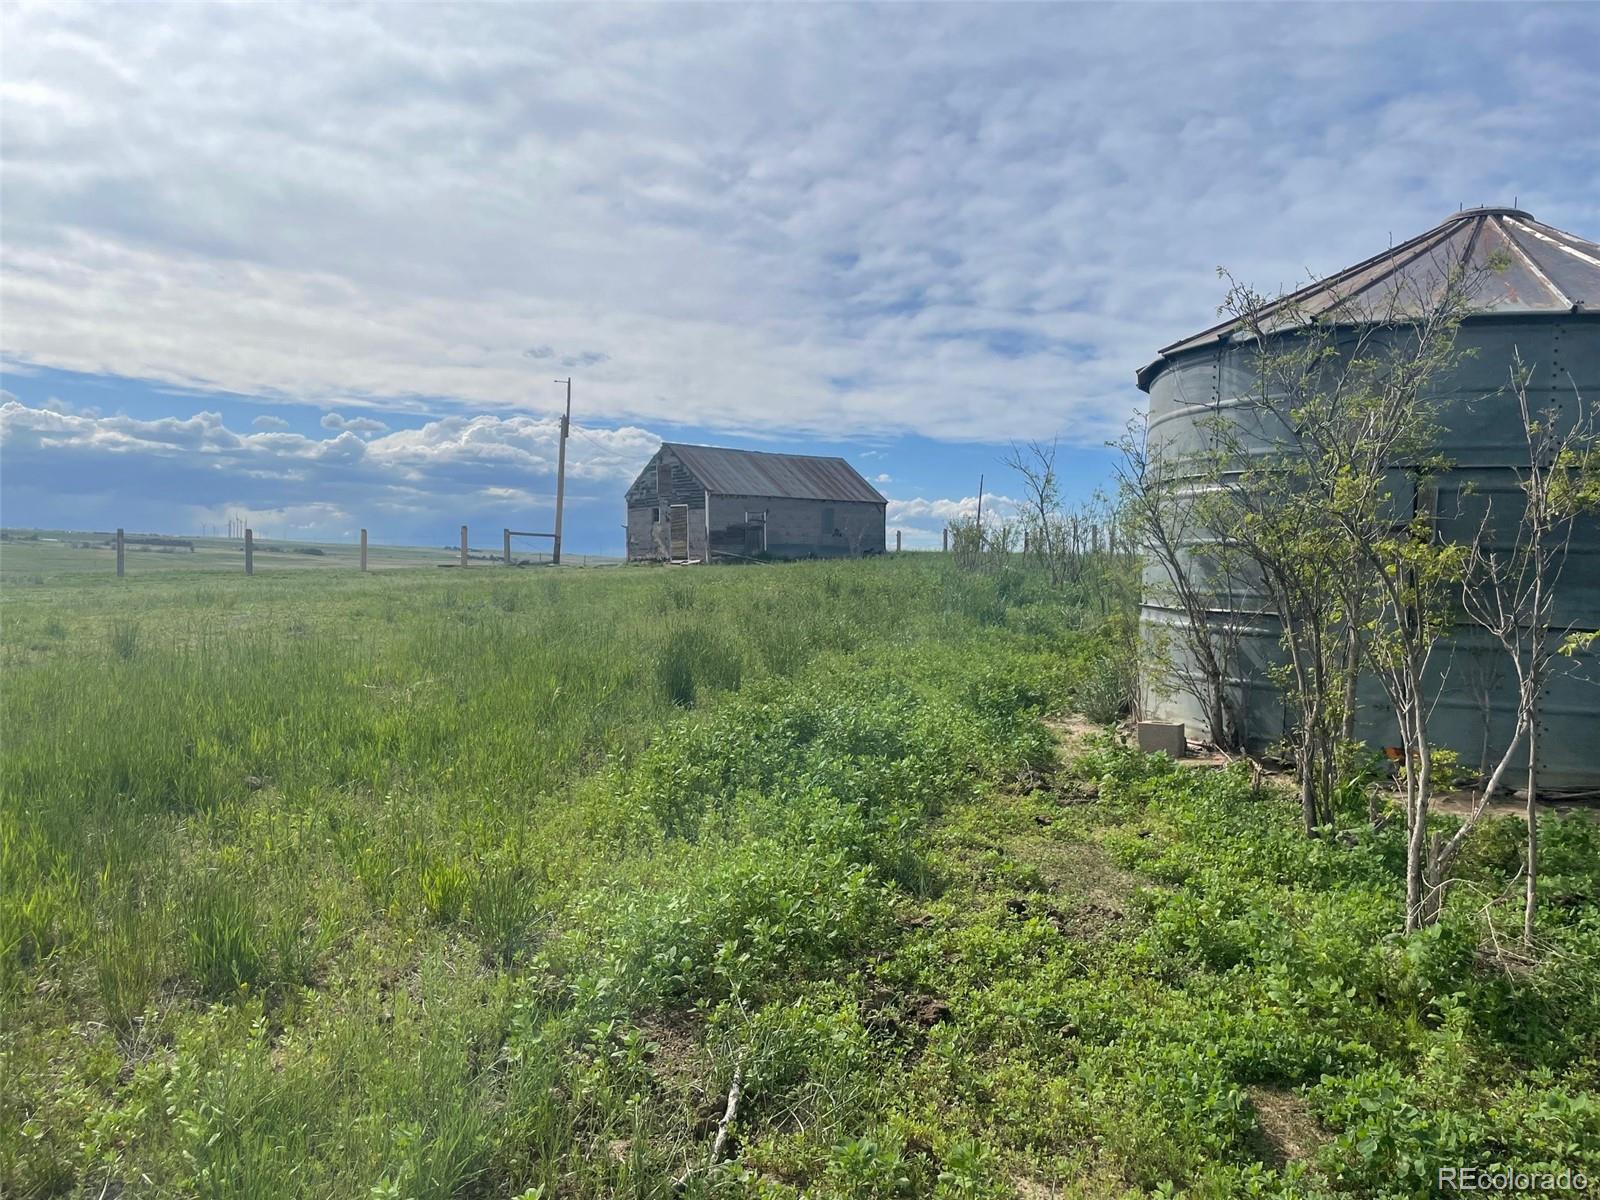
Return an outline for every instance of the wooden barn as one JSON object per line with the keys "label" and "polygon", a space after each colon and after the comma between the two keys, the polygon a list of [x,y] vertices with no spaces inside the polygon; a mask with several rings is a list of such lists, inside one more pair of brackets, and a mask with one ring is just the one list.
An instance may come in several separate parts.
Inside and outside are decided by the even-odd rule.
{"label": "wooden barn", "polygon": [[886,544],[886,499],[842,458],[809,456],[664,443],[626,493],[628,560],[709,561],[769,556],[774,558],[851,557],[885,552]]}

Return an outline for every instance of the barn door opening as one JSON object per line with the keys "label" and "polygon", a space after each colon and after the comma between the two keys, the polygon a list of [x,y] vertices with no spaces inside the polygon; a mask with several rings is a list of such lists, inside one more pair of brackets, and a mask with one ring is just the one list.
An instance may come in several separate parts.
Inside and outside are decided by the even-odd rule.
{"label": "barn door opening", "polygon": [[684,504],[676,504],[669,507],[669,558],[680,562],[685,561],[689,558],[688,541],[688,506]]}

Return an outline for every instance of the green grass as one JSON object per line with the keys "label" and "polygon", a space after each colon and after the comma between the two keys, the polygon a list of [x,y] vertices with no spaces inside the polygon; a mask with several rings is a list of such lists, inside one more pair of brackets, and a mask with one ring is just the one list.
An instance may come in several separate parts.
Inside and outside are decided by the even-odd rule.
{"label": "green grass", "polygon": [[[0,582],[10,588],[25,589],[71,583],[82,586],[108,579],[116,586],[114,531],[20,530],[6,529],[0,543]],[[125,581],[164,576],[243,575],[243,540],[214,537],[179,538],[193,546],[140,543],[136,531],[126,530]],[[257,575],[326,570],[360,572],[359,539],[337,542],[312,542],[266,538],[255,532],[253,568]],[[459,545],[428,547],[379,545],[369,543],[368,571],[428,567],[457,568],[459,561]],[[498,566],[503,551],[500,529],[474,529],[469,570],[490,569]],[[513,540],[512,555],[517,562],[542,563],[549,555],[548,541],[521,538]],[[568,554],[564,569],[616,565],[615,557]]]}
{"label": "green grass", "polygon": [[[796,979],[829,973],[884,933],[898,891],[918,876],[911,841],[926,813],[952,795],[971,795],[1040,747],[1026,713],[982,713],[968,702],[973,681],[1016,657],[1048,675],[1052,664],[1005,622],[995,585],[905,560],[703,572],[336,573],[59,580],[4,592],[4,772],[0,784],[0,963],[7,1087],[0,1103],[0,1177],[7,1195],[150,1188],[150,1194],[350,1195],[392,1185],[406,1195],[449,1195],[471,1186],[610,1194],[625,1174],[647,1192],[681,1168],[698,1136],[675,1110],[627,1162],[594,1161],[597,1130],[633,1137],[634,1092],[592,1078],[643,1012],[780,993]],[[1069,614],[1048,604],[1063,639]]]}
{"label": "green grass", "polygon": [[[1472,878],[1437,933],[1401,939],[1393,834],[1307,845],[1288,804],[1231,772],[1173,772],[1108,744],[1060,758],[1044,716],[1071,708],[1111,716],[1127,679],[1125,613],[1102,617],[1101,595],[1051,595],[1029,574],[966,577],[935,556],[743,569],[150,575],[121,581],[62,573],[0,592],[5,689],[0,698],[0,1194],[231,1197],[674,1196],[1427,1195],[1434,1161],[1600,1164],[1594,996],[1600,849],[1586,821],[1551,822],[1541,922],[1551,945],[1544,965],[1513,977],[1479,964],[1480,906],[1515,872],[1515,838],[1493,825],[1468,853]],[[705,1167],[734,1070],[745,1082],[729,1165]],[[1093,803],[1060,804],[1094,780]]]}
{"label": "green grass", "polygon": [[[1481,961],[1481,905],[1507,882],[1506,825],[1485,837],[1441,925],[1411,939],[1400,936],[1399,833],[1364,834],[1352,844],[1306,842],[1284,795],[1252,791],[1248,770],[1202,771],[1135,754],[1104,739],[1050,789],[954,806],[933,822],[931,864],[949,885],[921,906],[914,933],[868,971],[851,1008],[820,991],[809,1003],[843,1038],[866,1037],[849,1121],[767,1139],[747,1156],[769,1173],[848,1180],[845,1194],[1275,1197],[1417,1197],[1438,1195],[1437,1168],[1459,1164],[1543,1173],[1600,1171],[1600,1011],[1593,1002],[1600,952],[1600,825],[1581,815],[1542,822],[1553,879],[1542,895],[1543,963],[1515,975]],[[935,1025],[916,1018],[932,996],[948,1011]],[[1090,784],[1099,798],[1062,806]],[[898,1193],[881,1182],[891,1175],[911,1181]],[[1501,918],[1515,929],[1520,907]]]}

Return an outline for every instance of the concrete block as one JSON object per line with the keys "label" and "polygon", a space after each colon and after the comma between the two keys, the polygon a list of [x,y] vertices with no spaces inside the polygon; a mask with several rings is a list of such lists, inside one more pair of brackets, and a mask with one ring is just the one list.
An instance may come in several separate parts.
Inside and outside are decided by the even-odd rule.
{"label": "concrete block", "polygon": [[1143,753],[1164,753],[1176,759],[1184,756],[1186,750],[1185,729],[1183,723],[1139,722],[1137,728],[1138,747]]}

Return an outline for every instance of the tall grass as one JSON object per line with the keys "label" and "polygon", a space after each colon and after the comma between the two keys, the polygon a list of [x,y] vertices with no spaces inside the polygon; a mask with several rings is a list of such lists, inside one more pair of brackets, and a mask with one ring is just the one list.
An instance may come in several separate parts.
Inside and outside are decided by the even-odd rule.
{"label": "tall grass", "polygon": [[72,581],[3,598],[6,686],[0,697],[0,986],[9,1087],[0,1099],[0,1193],[31,1196],[68,1188],[188,1195],[454,1195],[469,1187],[569,1195],[666,1194],[695,1138],[691,1105],[651,1092],[639,1022],[664,1005],[710,1008],[785,993],[887,930],[896,894],[930,886],[915,839],[925,813],[1041,753],[1030,727],[1040,691],[993,686],[1002,674],[1048,679],[1054,659],[1030,648],[1073,636],[1071,614],[1026,586],[960,576],[932,559],[690,572],[399,574],[143,580],[118,590]]}

